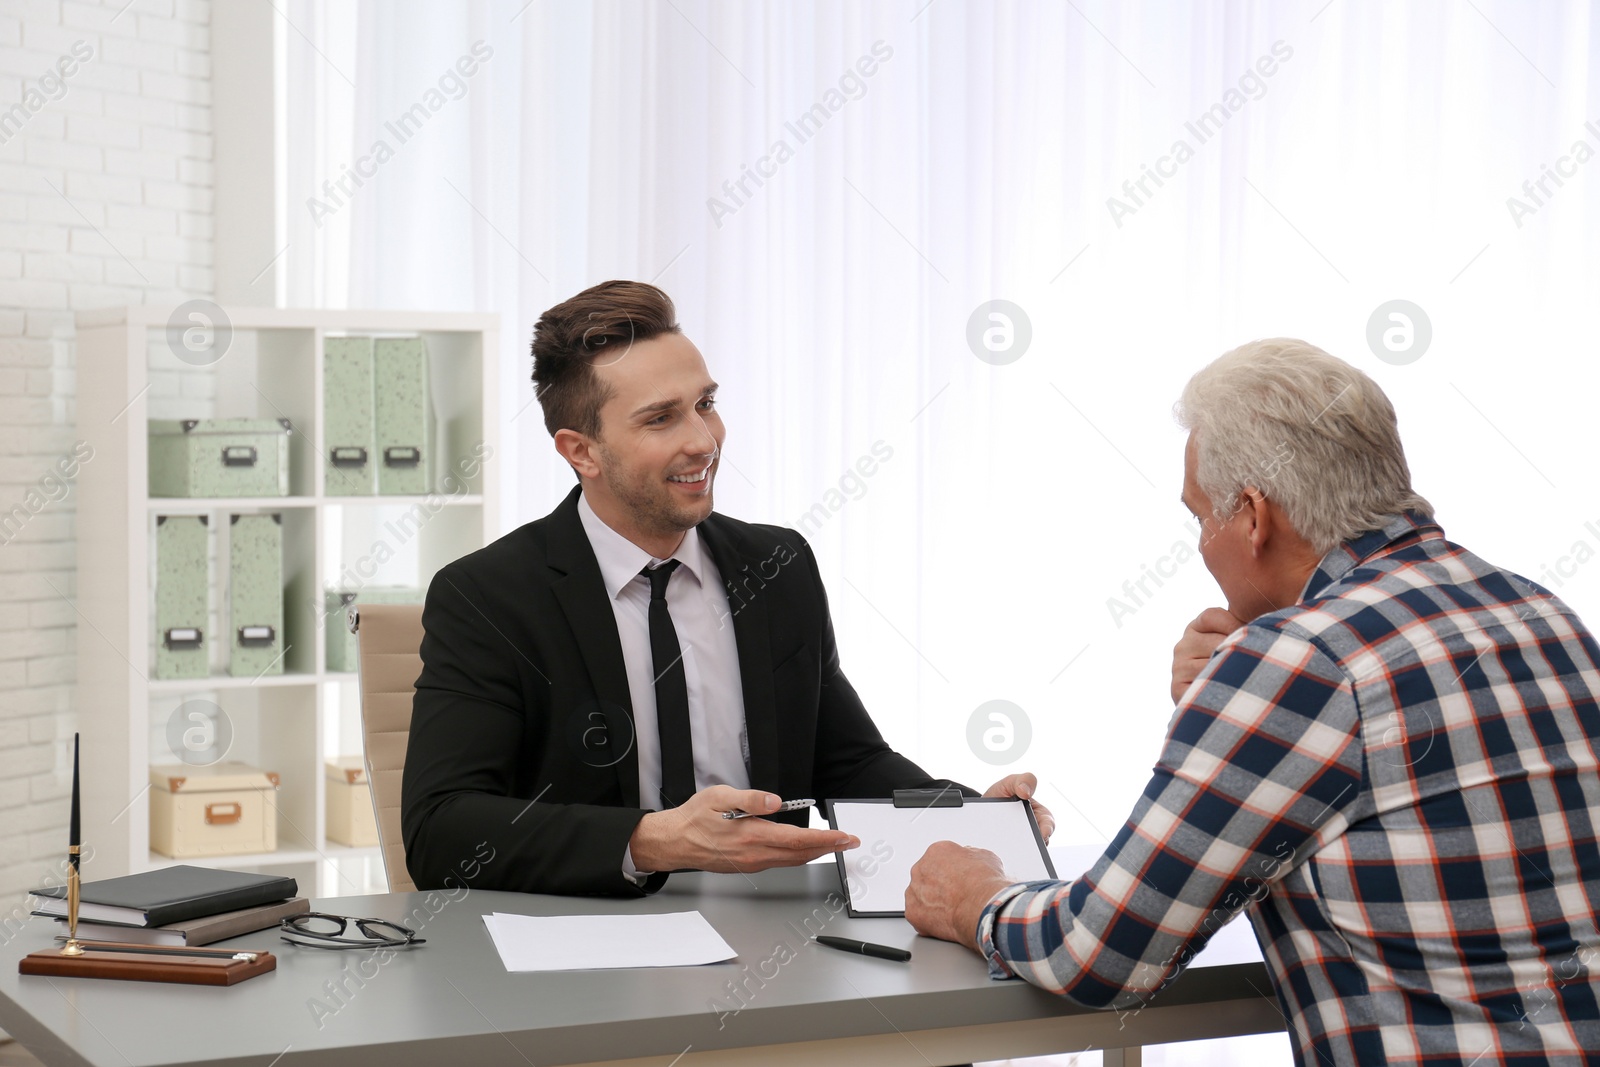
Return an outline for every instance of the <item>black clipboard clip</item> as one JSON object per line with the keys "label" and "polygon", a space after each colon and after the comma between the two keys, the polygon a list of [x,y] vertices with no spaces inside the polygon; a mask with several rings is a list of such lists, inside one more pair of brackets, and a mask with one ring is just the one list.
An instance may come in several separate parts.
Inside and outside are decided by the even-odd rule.
{"label": "black clipboard clip", "polygon": [[893,806],[897,808],[945,808],[962,807],[964,803],[963,795],[956,786],[946,786],[938,789],[896,789],[893,793]]}

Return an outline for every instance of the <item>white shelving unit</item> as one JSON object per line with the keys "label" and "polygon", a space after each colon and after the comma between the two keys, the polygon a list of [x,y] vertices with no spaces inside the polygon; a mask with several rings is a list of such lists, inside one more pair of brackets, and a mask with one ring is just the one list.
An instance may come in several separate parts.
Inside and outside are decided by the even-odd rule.
{"label": "white shelving unit", "polygon": [[[348,583],[426,585],[438,568],[499,536],[498,316],[492,314],[224,308],[234,333],[223,356],[201,367],[168,342],[170,307],[133,306],[77,315],[78,436],[94,449],[79,473],[77,612],[84,841],[93,849],[84,874],[101,879],[181,862],[292,873],[305,893],[340,895],[381,889],[382,869],[377,848],[349,848],[326,840],[324,759],[361,751],[356,674],[326,670],[326,625],[343,626],[343,612],[324,616],[324,591]],[[203,514],[217,530],[230,514],[282,513],[284,526],[285,628],[284,674],[252,678],[227,675],[219,642],[212,642],[213,675],[203,679],[154,679],[153,536],[157,516]],[[324,493],[322,351],[325,337],[343,335],[421,335],[429,350],[432,393],[439,429],[438,493],[427,496],[337,496]],[[233,733],[227,757],[278,773],[279,848],[273,853],[177,861],[149,850],[149,766],[181,762],[167,743],[168,719],[184,707],[220,708]],[[148,496],[147,423],[150,418],[287,418],[290,422],[290,496],[266,498],[155,498]],[[226,570],[212,565],[212,623],[223,601],[219,580]]]}

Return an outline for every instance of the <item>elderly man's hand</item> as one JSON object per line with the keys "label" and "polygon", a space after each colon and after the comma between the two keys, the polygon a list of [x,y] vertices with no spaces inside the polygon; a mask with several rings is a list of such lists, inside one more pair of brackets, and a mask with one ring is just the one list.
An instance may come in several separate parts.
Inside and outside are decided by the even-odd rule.
{"label": "elderly man's hand", "polygon": [[1174,649],[1171,690],[1172,699],[1176,705],[1188,687],[1205,667],[1211,655],[1227,636],[1247,624],[1223,608],[1214,607],[1205,610],[1189,624]]}
{"label": "elderly man's hand", "polygon": [[986,850],[961,846],[951,841],[935,842],[913,867],[905,898],[907,919],[920,934],[957,943],[977,951],[977,924],[984,908],[992,896],[1013,882],[1005,874],[998,856]]}
{"label": "elderly man's hand", "polygon": [[1014,797],[1028,800],[1044,842],[1048,843],[1055,829],[1055,821],[1049,809],[1035,798],[1038,785],[1036,776],[1031,773],[1021,773],[1007,776],[991,785],[982,796],[989,798]]}

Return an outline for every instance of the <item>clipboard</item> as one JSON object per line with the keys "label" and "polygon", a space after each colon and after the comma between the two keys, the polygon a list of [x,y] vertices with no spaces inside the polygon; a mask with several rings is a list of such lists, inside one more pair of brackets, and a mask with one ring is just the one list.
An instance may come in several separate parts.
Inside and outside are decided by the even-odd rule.
{"label": "clipboard", "polygon": [[835,856],[848,911],[851,918],[904,917],[904,892],[910,881],[910,869],[934,842],[944,840],[997,852],[1009,876],[1020,882],[1057,878],[1029,802],[1015,798],[966,798],[954,789],[938,790],[899,790],[892,799],[833,800],[829,802],[829,827],[858,836],[862,846]]}

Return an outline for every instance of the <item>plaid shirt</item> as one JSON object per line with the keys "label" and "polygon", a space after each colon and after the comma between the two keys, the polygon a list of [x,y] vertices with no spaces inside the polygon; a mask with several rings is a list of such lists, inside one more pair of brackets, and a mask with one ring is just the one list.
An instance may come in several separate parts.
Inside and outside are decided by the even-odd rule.
{"label": "plaid shirt", "polygon": [[1085,1005],[1137,1010],[1169,982],[1221,925],[1248,910],[1302,1065],[1600,1063],[1600,855],[1595,824],[1600,815],[1600,646],[1569,607],[1547,591],[1446,541],[1439,527],[1413,514],[1345,543],[1325,556],[1297,605],[1262,616],[1225,640],[1177,705],[1159,761],[1132,815],[1093,867],[1074,882],[1019,883],[997,894],[979,920],[979,944],[996,977],[1015,975]]}

